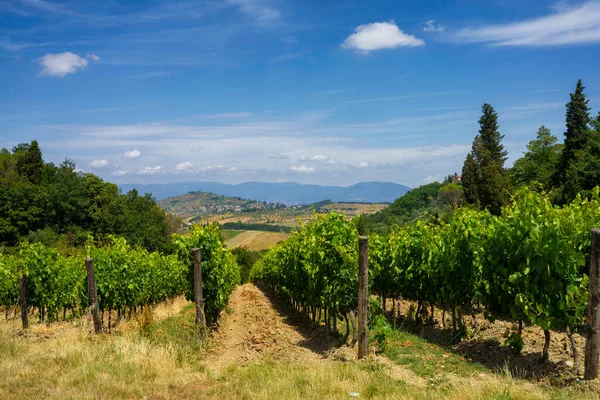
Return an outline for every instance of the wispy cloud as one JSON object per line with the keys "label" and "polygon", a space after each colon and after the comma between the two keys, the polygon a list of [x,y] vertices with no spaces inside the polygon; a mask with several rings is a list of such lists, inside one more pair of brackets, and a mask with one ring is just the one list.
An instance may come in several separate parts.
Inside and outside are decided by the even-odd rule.
{"label": "wispy cloud", "polygon": [[446,29],[440,23],[436,24],[436,20],[430,20],[428,21],[427,21],[424,28],[423,27],[423,31],[428,32],[442,32]]}
{"label": "wispy cloud", "polygon": [[393,20],[389,22],[379,22],[361,25],[355,28],[355,32],[346,38],[341,47],[345,49],[353,49],[365,54],[375,50],[390,49],[401,47],[411,47],[424,46],[425,42],[422,40],[404,32],[397,27]]}
{"label": "wispy cloud", "polygon": [[585,3],[572,7],[554,7],[554,12],[551,14],[518,22],[490,25],[479,27],[462,29],[454,34],[454,38],[458,41],[468,43],[485,43],[502,46],[548,46],[573,45],[600,42],[600,2],[594,1]]}
{"label": "wispy cloud", "polygon": [[278,62],[283,62],[298,59],[303,58],[311,54],[313,52],[310,50],[301,50],[303,51],[292,52],[277,56],[273,57],[271,61]]}
{"label": "wispy cloud", "polygon": [[254,113],[250,112],[225,112],[225,113],[203,114],[202,117],[208,119],[233,119],[246,118],[254,116]]}
{"label": "wispy cloud", "polygon": [[452,91],[448,91],[427,93],[404,95],[400,96],[382,97],[378,98],[362,99],[346,101],[346,104],[363,103],[377,102],[386,101],[390,101],[403,99],[416,98],[438,96],[456,94],[467,92],[464,90],[456,90]]}
{"label": "wispy cloud", "polygon": [[280,21],[282,16],[280,11],[272,6],[265,0],[228,0],[228,3],[239,7],[240,10],[255,20],[258,24],[264,25],[276,23]]}
{"label": "wispy cloud", "polygon": [[120,177],[125,176],[128,172],[128,170],[117,170],[112,172],[111,171],[111,175]]}

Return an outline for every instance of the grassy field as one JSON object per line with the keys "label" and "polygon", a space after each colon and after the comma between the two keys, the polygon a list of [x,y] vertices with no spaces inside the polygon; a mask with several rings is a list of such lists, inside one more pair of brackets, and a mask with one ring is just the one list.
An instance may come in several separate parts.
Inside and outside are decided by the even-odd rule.
{"label": "grassy field", "polygon": [[[419,337],[405,332],[396,331],[390,336],[388,350],[382,356],[359,362],[340,357],[341,349],[335,348],[306,357],[309,338],[296,344],[288,344],[286,354],[279,354],[279,348],[292,331],[311,332],[308,327],[296,326],[296,320],[280,314],[262,300],[248,297],[242,292],[238,298],[239,302],[250,302],[241,310],[236,302],[225,316],[227,330],[249,331],[243,346],[232,345],[224,349],[219,338],[227,332],[216,331],[205,346],[195,333],[193,306],[182,299],[156,307],[152,315],[118,323],[116,333],[92,336],[87,319],[56,323],[51,326],[35,325],[26,334],[21,334],[16,320],[0,321],[0,399],[98,399],[181,399],[185,398],[250,399],[347,399],[353,391],[363,398],[390,399],[598,399],[598,392],[589,389],[581,382],[562,387],[551,386],[546,382],[536,382],[515,378],[506,370],[493,371],[469,361]],[[258,334],[247,327],[252,320],[254,328],[261,329],[261,340],[271,346],[270,351],[252,346]],[[232,359],[216,369],[216,363],[229,357],[213,352],[240,351],[245,358]],[[266,317],[279,316],[265,327]],[[354,354],[354,350],[346,348],[346,353]]]}
{"label": "grassy field", "polygon": [[221,233],[224,238],[226,242],[232,239],[245,231],[237,230],[223,230],[222,228]]}

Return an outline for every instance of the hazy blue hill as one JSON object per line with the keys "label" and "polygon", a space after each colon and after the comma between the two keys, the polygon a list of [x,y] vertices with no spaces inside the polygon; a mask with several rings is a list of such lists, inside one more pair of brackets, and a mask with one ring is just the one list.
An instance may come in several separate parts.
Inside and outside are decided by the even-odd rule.
{"label": "hazy blue hill", "polygon": [[305,185],[292,182],[273,183],[257,182],[249,182],[233,185],[214,182],[176,182],[165,184],[126,184],[120,185],[121,189],[126,192],[133,188],[137,189],[140,193],[151,193],[158,200],[181,195],[193,191],[208,192],[226,196],[271,202],[277,202],[289,205],[314,203],[327,199],[337,202],[365,202],[369,203],[384,202],[392,202],[406,193],[410,188],[404,185],[387,182],[368,182],[358,183],[348,187],[336,186]]}

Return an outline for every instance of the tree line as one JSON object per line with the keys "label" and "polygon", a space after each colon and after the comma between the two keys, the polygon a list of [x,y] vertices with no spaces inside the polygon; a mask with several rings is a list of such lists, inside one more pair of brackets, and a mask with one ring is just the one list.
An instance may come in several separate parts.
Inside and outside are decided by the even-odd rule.
{"label": "tree line", "polygon": [[111,234],[122,236],[133,246],[141,246],[151,251],[172,251],[170,234],[178,229],[179,221],[163,211],[149,194],[141,195],[134,189],[123,195],[116,185],[102,180],[93,174],[80,172],[72,161],[66,160],[59,165],[44,162],[38,142],[34,140],[30,143],[19,144],[10,151],[6,149],[0,150],[0,245],[10,249],[26,239],[30,242],[40,242],[46,245],[64,248],[82,247],[89,235],[101,238]]}

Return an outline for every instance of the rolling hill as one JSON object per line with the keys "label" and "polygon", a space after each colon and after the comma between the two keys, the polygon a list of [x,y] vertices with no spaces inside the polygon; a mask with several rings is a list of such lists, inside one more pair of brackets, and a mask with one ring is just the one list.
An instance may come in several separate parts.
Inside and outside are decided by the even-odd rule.
{"label": "rolling hill", "polygon": [[330,186],[308,185],[291,182],[274,183],[258,182],[249,182],[237,184],[226,184],[215,182],[178,182],[163,184],[124,184],[120,186],[124,193],[134,188],[141,193],[150,193],[158,200],[181,195],[194,191],[208,192],[231,197],[236,197],[289,205],[309,204],[328,199],[337,202],[390,203],[407,192],[410,188],[404,185],[387,182],[368,182],[358,183],[351,186]]}

